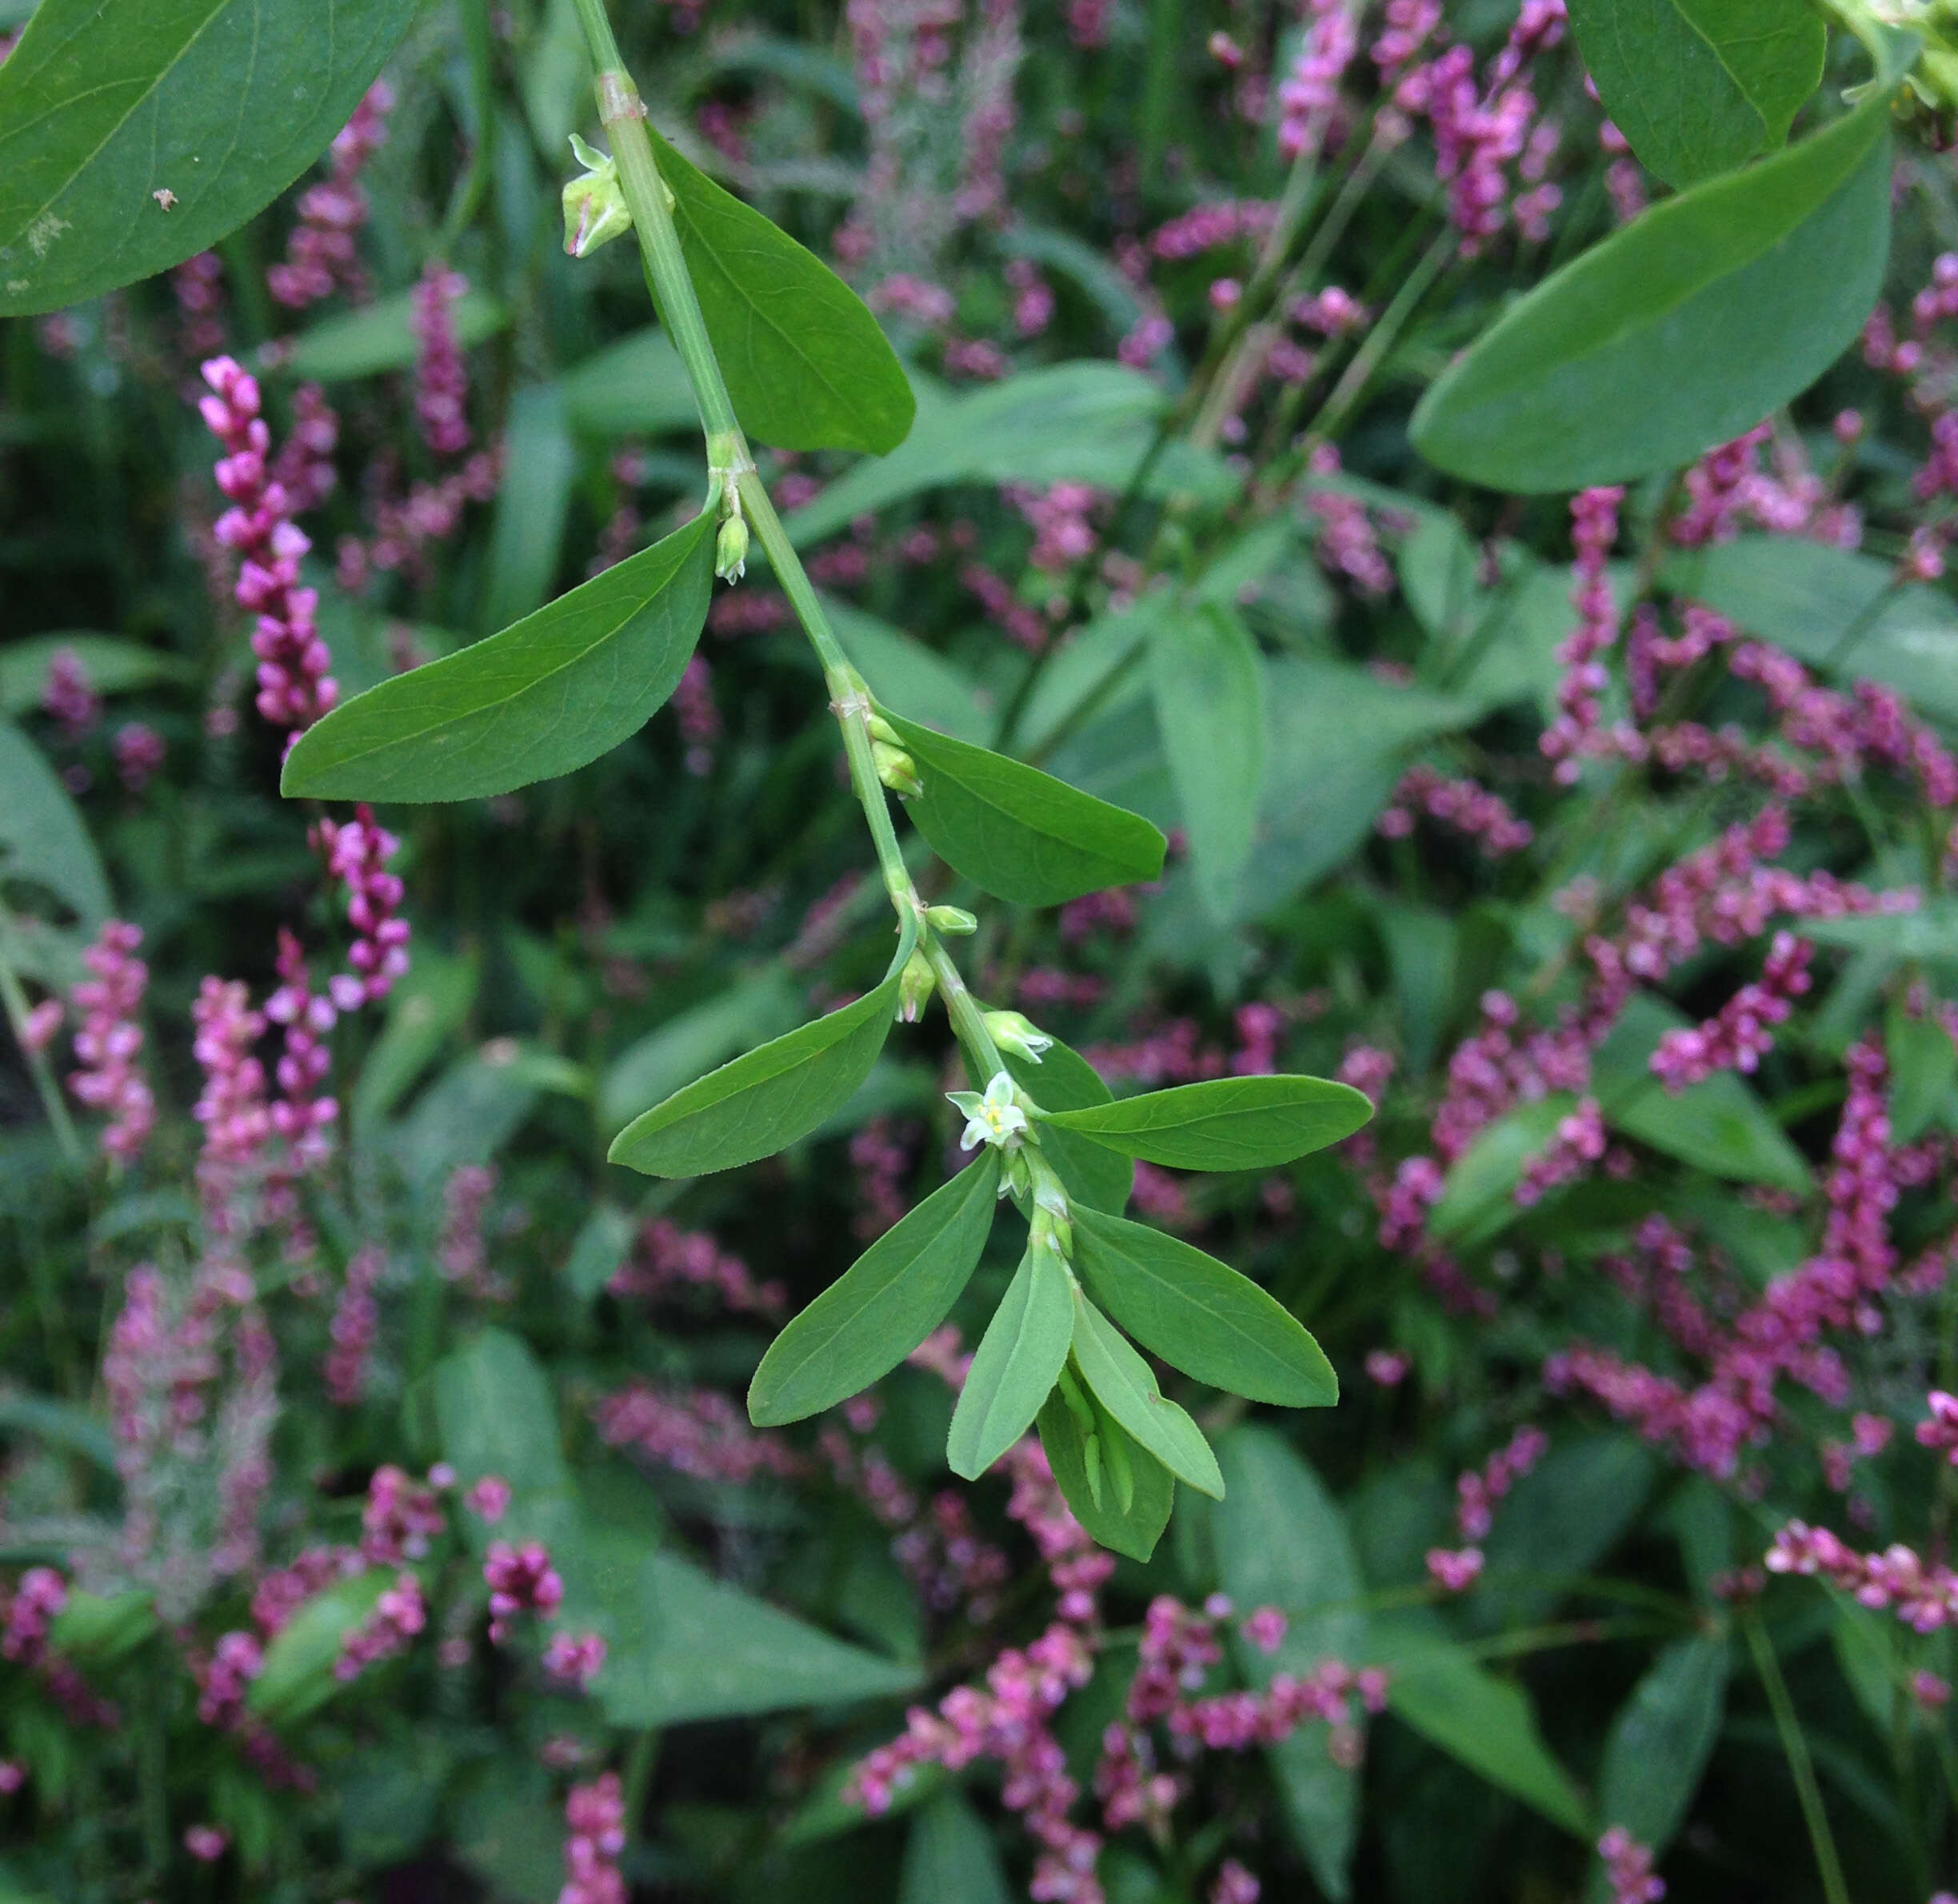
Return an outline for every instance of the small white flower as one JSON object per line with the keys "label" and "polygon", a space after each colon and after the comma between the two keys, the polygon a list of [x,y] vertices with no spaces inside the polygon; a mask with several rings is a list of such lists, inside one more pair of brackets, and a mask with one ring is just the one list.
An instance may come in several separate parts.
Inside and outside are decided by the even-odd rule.
{"label": "small white flower", "polygon": [[949,1100],[967,1116],[968,1123],[961,1140],[961,1149],[969,1151],[982,1143],[1003,1147],[1029,1127],[1027,1116],[1015,1100],[1015,1088],[1009,1076],[1002,1071],[991,1080],[983,1096],[971,1092],[947,1092]]}

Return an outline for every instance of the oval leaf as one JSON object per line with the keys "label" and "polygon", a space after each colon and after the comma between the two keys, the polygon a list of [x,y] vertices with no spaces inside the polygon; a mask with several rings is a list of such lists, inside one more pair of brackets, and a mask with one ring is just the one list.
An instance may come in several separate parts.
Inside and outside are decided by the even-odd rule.
{"label": "oval leaf", "polygon": [[1104,1420],[1098,1431],[1104,1440],[1121,1435],[1133,1482],[1133,1494],[1126,1511],[1120,1504],[1102,1459],[1099,1495],[1089,1481],[1082,1430],[1057,1388],[1042,1405],[1037,1420],[1043,1451],[1069,1508],[1093,1539],[1101,1546],[1141,1562],[1149,1561],[1168,1522],[1174,1499],[1174,1479],[1166,1468],[1114,1422]]}
{"label": "oval leaf", "polygon": [[1086,1383],[1113,1419],[1178,1478],[1213,1498],[1222,1498],[1225,1489],[1213,1455],[1197,1425],[1181,1407],[1162,1396],[1153,1371],[1141,1356],[1077,1288],[1074,1293],[1073,1355]]}
{"label": "oval leaf", "polygon": [[1795,0],[1571,0],[1571,22],[1604,106],[1641,162],[1668,184],[1680,189],[1732,169],[1784,142],[1796,112],[1821,81],[1827,32],[1820,14]]}
{"label": "oval leaf", "polygon": [[[111,904],[108,886],[86,823],[58,776],[23,731],[0,717],[0,895],[18,881],[45,890],[74,911],[78,924],[92,932],[107,916]],[[13,902],[32,911],[34,903],[24,893],[14,893]]]}
{"label": "oval leaf", "polygon": [[1239,880],[1251,852],[1263,787],[1265,728],[1263,665],[1256,644],[1236,616],[1215,605],[1204,605],[1194,614],[1161,619],[1150,643],[1150,675],[1156,713],[1188,840],[1198,892],[1211,916],[1224,922],[1233,916]]}
{"label": "oval leaf", "polygon": [[398,801],[452,800],[488,796],[573,771],[610,750],[637,729],[673,690],[691,656],[710,600],[715,520],[705,513],[657,545],[605,571],[498,634],[383,683],[347,702],[304,733],[287,758],[280,784],[285,795]]}
{"label": "oval leaf", "polygon": [[981,1158],[934,1192],[878,1239],[847,1271],[792,1320],[773,1343],[753,1379],[747,1400],[750,1419],[757,1426],[775,1426],[806,1418],[859,1393],[893,1368],[941,1323],[972,1275],[991,1230],[999,1184],[1001,1152],[988,1146]]}
{"label": "oval leaf", "polygon": [[953,1471],[966,1479],[977,1479],[1026,1431],[1051,1391],[1067,1359],[1073,1331],[1073,1315],[1068,1275],[1050,1250],[1027,1251],[975,1354],[953,1416],[947,1444],[948,1460]]}
{"label": "oval leaf", "polygon": [[900,734],[917,768],[924,791],[906,804],[909,813],[933,849],[953,868],[1000,900],[1035,907],[1057,904],[1109,886],[1153,880],[1160,876],[1166,842],[1159,830],[1140,816],[1093,797],[1022,763],[947,736],[881,709]]}
{"label": "oval leaf", "polygon": [[1414,445],[1432,464],[1466,480],[1520,493],[1549,492],[1626,481],[1686,463],[1712,445],[1731,439],[1807,387],[1855,340],[1880,291],[1888,244],[1891,162],[1887,78],[1862,106],[1816,136],[1744,172],[1716,179],[1660,205],[1556,273],[1512,307],[1425,394],[1412,422]]}
{"label": "oval leaf", "polygon": [[915,415],[915,399],[903,369],[868,307],[825,265],[761,214],[714,183],[653,134],[657,166],[675,200],[673,215],[680,241],[738,420],[745,432],[785,450],[856,449],[882,455],[903,441]]}
{"label": "oval leaf", "polygon": [[869,1076],[896,1017],[901,972],[916,940],[915,927],[908,922],[888,976],[874,990],[840,1009],[745,1054],[678,1092],[634,1120],[613,1140],[607,1159],[652,1176],[681,1179],[731,1168],[770,1156],[813,1132],[841,1108]]}
{"label": "oval leaf", "polygon": [[1163,1359],[1199,1380],[1251,1400],[1289,1407],[1332,1406],[1339,1399],[1337,1375],[1316,1341],[1291,1313],[1249,1279],[1185,1242],[1117,1216],[1077,1207],[1073,1211],[1075,1263],[1097,1299],[1129,1333]]}
{"label": "oval leaf", "polygon": [[238,228],[291,184],[340,130],[418,12],[421,0],[44,0],[0,74],[0,316],[54,309],[170,268]]}
{"label": "oval leaf", "polygon": [[[1057,1129],[1049,1123],[1041,1132],[1041,1151],[1061,1178],[1072,1203],[1119,1214],[1127,1207],[1134,1171],[1131,1161],[1085,1138]],[[1002,1055],[1013,1080],[1034,1101],[1049,1111],[1082,1108],[1109,1103],[1113,1094],[1091,1065],[1070,1048],[1056,1040],[1037,1062],[1009,1052]]]}
{"label": "oval leaf", "polygon": [[1167,1167],[1217,1172],[1272,1168],[1349,1136],[1372,1116],[1372,1105],[1362,1093],[1340,1083],[1303,1076],[1277,1075],[1212,1080],[1110,1102],[1105,1105],[1051,1114],[1041,1124],[1081,1133],[1109,1148]]}

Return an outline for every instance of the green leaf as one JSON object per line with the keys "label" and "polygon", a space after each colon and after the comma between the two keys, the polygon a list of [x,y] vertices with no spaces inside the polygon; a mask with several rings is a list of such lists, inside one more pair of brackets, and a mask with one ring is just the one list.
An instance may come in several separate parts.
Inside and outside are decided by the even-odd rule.
{"label": "green leaf", "polygon": [[1414,1609],[1374,1619],[1373,1655],[1389,1667],[1389,1700],[1392,1713],[1417,1733],[1489,1783],[1520,1799],[1555,1823],[1588,1841],[1596,1835],[1582,1794],[1543,1740],[1529,1696],[1520,1685],[1488,1671],[1449,1636],[1440,1620],[1427,1609]]}
{"label": "green leaf", "polygon": [[[1620,1825],[1656,1854],[1662,1853],[1685,1818],[1721,1728],[1728,1670],[1728,1643],[1724,1639],[1701,1635],[1673,1642],[1661,1651],[1612,1722],[1598,1780],[1597,1816],[1604,1829]],[[1605,1904],[1610,1888],[1595,1874],[1588,1894],[1596,1904]]]}
{"label": "green leaf", "polygon": [[1337,1375],[1315,1340],[1293,1315],[1251,1279],[1179,1239],[1097,1209],[1076,1207],[1073,1213],[1075,1263],[1095,1295],[1123,1328],[1156,1355],[1200,1381],[1252,1400],[1293,1407],[1330,1406],[1339,1399]]}
{"label": "green leaf", "polygon": [[1892,1142],[1899,1145],[1913,1143],[1950,1108],[1953,1083],[1958,1080],[1958,1048],[1944,1025],[1933,1016],[1912,1017],[1897,1003],[1893,1003],[1886,1016],[1885,1051],[1890,1066],[1890,1113]]}
{"label": "green leaf", "polygon": [[[1328,1656],[1353,1662],[1364,1655],[1368,1622],[1361,1606],[1365,1589],[1344,1515],[1316,1473],[1281,1436],[1265,1427],[1244,1425],[1223,1437],[1217,1451],[1229,1492],[1213,1517],[1219,1582],[1241,1614],[1271,1604],[1288,1615],[1288,1634],[1270,1655],[1233,1634],[1232,1657],[1246,1683],[1263,1690],[1281,1672],[1304,1679]],[[1359,1822],[1359,1781],[1356,1770],[1333,1764],[1316,1728],[1305,1728],[1267,1751],[1286,1823],[1321,1888],[1337,1904],[1352,1894],[1349,1873]]]}
{"label": "green leaf", "polygon": [[[1060,1176],[1073,1203],[1119,1214],[1126,1207],[1133,1183],[1133,1163],[1089,1140],[1046,1125],[1041,1134],[1042,1152]],[[1056,1039],[1037,1062],[1009,1052],[1004,1054],[1006,1068],[1015,1083],[1044,1108],[1053,1110],[1087,1108],[1111,1101],[1112,1092],[1092,1066],[1068,1046]]]}
{"label": "green leaf", "polygon": [[577,458],[569,431],[562,392],[549,383],[522,386],[512,398],[504,434],[501,476],[490,534],[486,577],[476,625],[485,632],[507,629],[542,607],[550,597],[560,560]]}
{"label": "green leaf", "polygon": [[[362,378],[414,365],[421,348],[412,323],[416,292],[410,289],[392,294],[362,309],[325,319],[287,341],[278,368],[295,380],[323,383]],[[486,293],[471,289],[450,306],[456,339],[462,349],[472,348],[501,332],[510,321],[506,308]]]}
{"label": "green leaf", "polygon": [[1795,114],[1821,80],[1827,37],[1822,17],[1796,0],[1574,0],[1570,22],[1605,110],[1642,162],[1668,184],[1680,189],[1736,167],[1784,142]]}
{"label": "green leaf", "polygon": [[1201,1171],[1236,1171],[1272,1168],[1349,1136],[1371,1118],[1373,1106],[1362,1093],[1340,1083],[1304,1076],[1280,1075],[1216,1079],[1113,1101],[1104,1106],[1054,1113],[1042,1124],[1081,1133],[1113,1150],[1164,1166]]}
{"label": "green leaf", "polygon": [[307,1599],[265,1649],[262,1672],[252,1682],[246,1696],[246,1710],[257,1718],[279,1725],[290,1724],[324,1704],[341,1686],[330,1671],[346,1635],[366,1621],[382,1594],[395,1583],[397,1569],[376,1567],[353,1579],[338,1581]]}
{"label": "green leaf", "polygon": [[1559,1124],[1576,1109],[1579,1100],[1573,1092],[1560,1092],[1519,1104],[1484,1128],[1448,1171],[1441,1195],[1429,1214],[1428,1227],[1436,1239],[1465,1247],[1488,1242],[1523,1213],[1512,1198],[1527,1164],[1549,1147]]}
{"label": "green leaf", "polygon": [[352,1095],[351,1123],[363,1135],[392,1111],[451,1037],[461,1030],[475,1003],[481,974],[478,958],[448,956],[426,944],[418,946],[410,970],[389,994],[386,1024],[368,1051]]}
{"label": "green leaf", "polygon": [[22,1392],[0,1395],[0,1434],[25,1432],[50,1445],[86,1459],[108,1475],[117,1473],[118,1446],[108,1427],[98,1418],[73,1403]]}
{"label": "green leaf", "polygon": [[907,1838],[897,1904],[1013,1904],[1013,1894],[1009,1886],[991,1833],[962,1795],[953,1789],[944,1791],[919,1810]]}
{"label": "green leaf", "polygon": [[1161,871],[1165,840],[1151,823],[1012,759],[941,734],[884,710],[917,765],[923,790],[906,808],[929,844],[948,864],[997,898],[1029,906],[1055,905],[1107,887],[1155,879]]}
{"label": "green leaf", "polygon": [[1880,951],[1891,955],[1892,960],[1920,960],[1937,963],[1958,963],[1958,901],[1934,895],[1923,900],[1915,910],[1904,914],[1876,914],[1803,920],[1799,928],[1803,936],[1859,953]]}
{"label": "green leaf", "polygon": [[556,1406],[545,1373],[521,1337],[491,1327],[483,1331],[437,1363],[433,1377],[438,1437],[443,1454],[466,1487],[489,1474],[501,1476],[518,1495],[561,1493],[569,1487],[569,1470],[562,1452]]}
{"label": "green leaf", "polygon": [[812,1132],[841,1107],[867,1078],[895,1020],[902,968],[916,940],[916,926],[907,919],[896,957],[883,983],[849,1005],[746,1053],[686,1087],[637,1117],[612,1141],[608,1160],[655,1176],[689,1177],[737,1167],[773,1154]]}
{"label": "green leaf", "polygon": [[[1169,1519],[1176,1484],[1171,1473],[1116,1422],[1103,1415],[1096,1431],[1104,1447],[1097,1456],[1100,1496],[1089,1479],[1082,1428],[1057,1387],[1041,1405],[1037,1420],[1044,1453],[1072,1512],[1096,1543],[1142,1563],[1149,1561]],[[1125,1510],[1110,1477],[1106,1444],[1119,1436],[1133,1486],[1129,1503]]]}
{"label": "green leaf", "polygon": [[715,1581],[677,1555],[660,1551],[643,1560],[639,1586],[593,1689],[610,1724],[639,1728],[896,1695],[911,1689],[917,1677],[913,1669],[841,1641],[754,1598]]}
{"label": "green leaf", "polygon": [[564,1268],[565,1282],[581,1301],[590,1302],[607,1286],[625,1261],[638,1227],[632,1213],[610,1203],[600,1203],[580,1229]]}
{"label": "green leaf", "polygon": [[499,634],[382,683],[336,709],[302,735],[286,761],[281,788],[286,796],[419,801],[482,798],[570,772],[600,756],[634,732],[669,697],[686,666],[705,616],[712,585],[715,521],[705,513],[653,547],[617,564]]}
{"label": "green leaf", "polygon": [[0,653],[0,714],[19,716],[38,709],[49,665],[57,654],[69,653],[82,664],[93,690],[106,697],[162,685],[182,683],[194,677],[194,671],[174,656],[137,642],[108,635],[78,631],[52,633],[10,640]]}
{"label": "green leaf", "polygon": [[1804,1195],[1813,1188],[1808,1163],[1746,1084],[1736,1073],[1721,1072],[1672,1096],[1649,1071],[1648,1059],[1665,1031],[1691,1022],[1664,1001],[1644,992],[1635,996],[1594,1059],[1594,1084],[1606,1120],[1614,1128],[1664,1153],[1729,1181],[1761,1184]]}
{"label": "green leaf", "polygon": [[1157,425],[1169,399],[1152,379],[1121,364],[1092,360],[1046,366],[945,401],[923,417],[901,449],[881,461],[859,465],[785,519],[789,538],[798,549],[837,533],[857,517],[928,489],[956,483],[1048,485],[1071,480],[1118,492],[1139,477],[1145,495],[1189,493],[1216,503],[1229,501],[1237,481],[1218,458],[1171,440],[1145,472],[1145,461],[1157,447]]}
{"label": "green leaf", "polygon": [[799,989],[779,966],[737,977],[729,987],[676,1014],[625,1049],[605,1071],[597,1096],[601,1120],[606,1132],[616,1133],[649,1101],[656,1103],[741,1051],[793,1028],[801,1018],[804,1004]]}
{"label": "green leaf", "polygon": [[62,782],[26,735],[11,723],[0,718],[0,894],[21,882],[43,890],[72,910],[81,928],[92,933],[109,915],[111,901],[98,858],[85,824]]}
{"label": "green leaf", "polygon": [[978,742],[990,736],[997,722],[990,697],[961,669],[924,643],[845,601],[825,596],[823,606],[837,640],[880,703],[904,707],[909,716],[960,740]]}
{"label": "green leaf", "polygon": [[987,1146],[982,1156],[941,1187],[877,1240],[848,1271],[791,1321],[770,1346],[753,1379],[747,1399],[750,1419],[758,1426],[774,1426],[806,1418],[862,1391],[897,1365],[942,1322],[975,1269],[992,1227],[999,1184],[1001,1153]]}
{"label": "green leaf", "polygon": [[580,362],[560,378],[568,422],[579,433],[605,438],[660,435],[681,429],[698,429],[698,412],[683,363],[665,330],[650,326],[630,334]]}
{"label": "green leaf", "polygon": [[44,0],[0,74],[0,316],[51,310],[169,269],[240,226],[292,183],[340,130],[414,18],[420,0]]}
{"label": "green leaf", "polygon": [[1149,649],[1156,713],[1189,845],[1199,893],[1213,918],[1225,922],[1234,916],[1239,882],[1251,852],[1263,788],[1265,732],[1262,663],[1256,643],[1233,612],[1209,603],[1187,615],[1165,615],[1156,621]]}
{"label": "green leaf", "polygon": [[1067,1274],[1050,1249],[1029,1247],[977,1350],[954,1411],[947,1444],[949,1464],[962,1479],[977,1479],[1025,1432],[1054,1386],[1068,1356],[1073,1329],[1073,1311]]}
{"label": "green leaf", "polygon": [[1863,104],[1821,133],[1748,170],[1716,179],[1659,206],[1559,271],[1514,305],[1425,393],[1412,422],[1415,447],[1441,469],[1491,487],[1533,493],[1623,481],[1686,463],[1712,445],[1731,439],[1806,388],[1854,341],[1880,290],[1888,251],[1891,163],[1888,100],[1900,54],[1916,41],[1891,37],[1889,67]]}
{"label": "green leaf", "polygon": [[916,403],[902,367],[868,308],[825,265],[762,215],[713,182],[655,134],[650,134],[661,174],[673,193],[680,242],[738,419],[749,435],[784,450],[853,449],[882,455],[897,448],[911,428]]}
{"label": "green leaf", "polygon": [[1176,1476],[1213,1498],[1221,1498],[1225,1490],[1213,1453],[1197,1425],[1181,1407],[1164,1398],[1146,1362],[1077,1287],[1073,1295],[1073,1354],[1088,1385],[1110,1415]]}

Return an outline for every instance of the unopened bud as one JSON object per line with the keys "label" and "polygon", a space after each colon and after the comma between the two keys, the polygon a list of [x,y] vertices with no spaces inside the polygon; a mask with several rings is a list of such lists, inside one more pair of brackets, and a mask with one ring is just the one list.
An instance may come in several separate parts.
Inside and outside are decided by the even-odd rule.
{"label": "unopened bud", "polygon": [[723,581],[733,582],[745,574],[745,561],[750,543],[749,532],[744,519],[737,515],[729,517],[721,523],[716,541],[716,573]]}
{"label": "unopened bud", "polygon": [[913,950],[902,970],[900,979],[899,1018],[905,1023],[917,1023],[936,988],[936,980],[929,964],[921,950]]}
{"label": "unopened bud", "polygon": [[575,156],[585,170],[565,184],[562,192],[565,253],[580,259],[632,229],[632,218],[625,203],[615,160],[595,150],[574,133],[569,138]]}
{"label": "unopened bud", "polygon": [[976,932],[978,922],[975,915],[962,908],[939,904],[928,908],[925,914],[925,922],[939,932],[951,936],[966,936]]}
{"label": "unopened bud", "polygon": [[913,757],[901,748],[875,739],[871,743],[873,763],[880,780],[887,788],[905,798],[915,797],[923,791]]}
{"label": "unopened bud", "polygon": [[889,721],[882,715],[873,709],[865,717],[866,728],[872,739],[896,747],[902,746],[902,737]]}
{"label": "unopened bud", "polygon": [[1015,1010],[987,1011],[984,1015],[985,1027],[996,1044],[1002,1049],[1038,1064],[1041,1060],[1041,1055],[1056,1042],[1051,1036],[1039,1031],[1025,1016]]}

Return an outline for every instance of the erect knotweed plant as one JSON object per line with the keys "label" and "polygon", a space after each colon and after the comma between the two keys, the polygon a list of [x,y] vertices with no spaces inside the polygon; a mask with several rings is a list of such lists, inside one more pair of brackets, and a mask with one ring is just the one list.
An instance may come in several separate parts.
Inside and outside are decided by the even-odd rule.
{"label": "erect knotweed plant", "polygon": [[842,1109],[868,1076],[894,1026],[941,1000],[975,1088],[953,1094],[974,1160],[905,1218],[781,1333],[753,1376],[748,1411],[759,1426],[793,1422],[849,1399],[895,1367],[943,1322],[977,1267],[1004,1199],[1026,1221],[1025,1253],[973,1358],[949,1431],[949,1465],[965,1479],[980,1476],[1034,1424],[1071,1507],[1105,1545],[1146,1559],[1167,1523],[1177,1480],[1221,1497],[1225,1483],[1200,1427],[1160,1387],[1137,1343],[1196,1379],[1253,1400],[1301,1407],[1337,1401],[1334,1371],[1305,1327],[1257,1285],[1219,1261],[1123,1216],[1133,1160],[1205,1172],[1268,1170],[1353,1134],[1372,1114],[1368,1098],[1346,1084],[1300,1075],[1216,1079],[1117,1101],[1089,1064],[1015,1012],[989,1011],[967,988],[949,943],[976,928],[972,913],[921,897],[892,817],[893,794],[937,856],[982,892],[1010,904],[1046,907],[1161,874],[1165,840],[1151,823],[1009,757],[938,732],[878,702],[845,656],[749,453],[749,436],[780,449],[893,450],[909,431],[914,403],[905,374],[867,307],[813,254],[690,166],[653,131],[599,0],[577,0],[610,156],[573,141],[582,171],[565,187],[565,249],[579,257],[630,230],[639,242],[653,301],[685,365],[705,434],[709,480],[701,513],[671,535],[489,639],[358,695],[302,734],[284,763],[286,794],[410,803],[495,796],[582,766],[632,735],[675,689],[703,626],[715,578],[736,584],[757,545],[814,648],[897,924],[887,976],[861,998],[726,1064],[638,1115],[612,1142],[610,1160],[654,1176],[684,1180],[757,1162],[810,1135]]}

